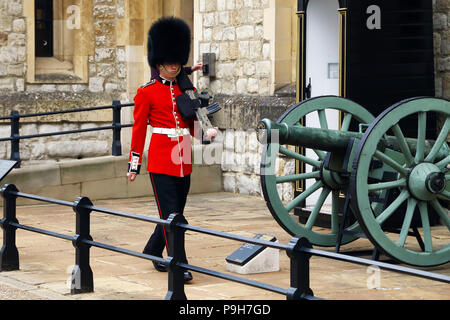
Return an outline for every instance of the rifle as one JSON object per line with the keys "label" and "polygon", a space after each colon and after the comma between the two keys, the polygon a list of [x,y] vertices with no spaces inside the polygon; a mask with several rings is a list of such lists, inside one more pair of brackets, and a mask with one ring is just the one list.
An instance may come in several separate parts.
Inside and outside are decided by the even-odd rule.
{"label": "rifle", "polygon": [[190,101],[186,101],[185,97],[179,101],[179,108],[182,104],[184,106],[189,105],[188,109],[192,109],[187,112],[190,113],[193,111],[193,114],[186,117],[196,117],[200,125],[200,127],[203,133],[202,136],[202,140],[206,142],[210,140],[204,139],[204,135],[207,133],[208,129],[215,129],[212,125],[208,116],[209,116],[221,110],[221,106],[217,103],[209,104],[211,97],[208,92],[203,92],[199,95],[197,91],[195,91],[191,81],[190,80],[183,70],[177,78],[181,91],[186,94]]}

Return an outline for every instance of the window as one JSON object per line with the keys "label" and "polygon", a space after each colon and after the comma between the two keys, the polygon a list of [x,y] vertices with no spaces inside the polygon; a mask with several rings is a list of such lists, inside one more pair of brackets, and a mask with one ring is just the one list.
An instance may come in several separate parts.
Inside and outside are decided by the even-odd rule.
{"label": "window", "polygon": [[53,57],[53,1],[41,0],[36,0],[35,5],[35,51],[36,57]]}
{"label": "window", "polygon": [[85,21],[85,26],[80,21],[83,15],[83,10],[87,11],[91,6],[93,0],[35,0],[25,2],[24,6],[29,28],[27,61],[29,66],[27,77],[28,83],[86,83],[88,79],[88,51],[87,40],[92,39],[92,21]]}

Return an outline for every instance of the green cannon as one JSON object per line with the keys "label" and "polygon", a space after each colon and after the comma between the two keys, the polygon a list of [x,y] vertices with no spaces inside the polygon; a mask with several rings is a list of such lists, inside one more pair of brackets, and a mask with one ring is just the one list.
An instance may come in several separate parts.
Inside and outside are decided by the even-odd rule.
{"label": "green cannon", "polygon": [[[450,201],[450,149],[448,145],[450,122],[450,101],[434,98],[414,98],[402,101],[388,108],[376,118],[360,105],[347,99],[333,96],[324,96],[306,100],[289,108],[276,122],[264,118],[258,125],[258,139],[263,145],[260,171],[262,191],[270,212],[279,224],[292,235],[306,237],[312,244],[320,246],[336,246],[337,242],[345,244],[358,239],[358,234],[364,233],[377,249],[400,262],[418,266],[434,266],[450,262],[450,243],[444,239],[449,239],[450,221],[448,206]],[[435,140],[427,139],[428,119],[440,119]],[[406,137],[399,124],[401,122],[417,128],[417,137]],[[343,221],[343,201],[348,200],[348,207],[353,214],[350,221]],[[318,216],[328,213],[330,227],[317,226]],[[308,216],[302,221],[294,214],[295,208],[308,209]],[[295,196],[286,197],[285,185],[298,192]],[[410,237],[413,227],[420,231],[415,238]],[[310,122],[317,123],[316,127],[307,126]],[[337,124],[331,121],[338,118]],[[437,231],[439,236],[433,237]]]}

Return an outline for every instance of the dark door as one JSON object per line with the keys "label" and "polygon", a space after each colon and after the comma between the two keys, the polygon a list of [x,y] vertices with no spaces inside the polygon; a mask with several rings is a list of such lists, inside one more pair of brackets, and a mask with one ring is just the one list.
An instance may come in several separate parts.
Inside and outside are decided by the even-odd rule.
{"label": "dark door", "polygon": [[53,57],[53,0],[35,0],[35,53],[36,57]]}
{"label": "dark door", "polygon": [[[432,0],[348,0],[348,29],[346,83],[346,97],[359,103],[370,111],[376,116],[391,105],[404,99],[419,96],[435,96],[434,79],[433,23]],[[417,128],[400,123],[405,135],[415,137]],[[429,119],[429,130],[427,134],[431,139],[435,134],[435,119]]]}

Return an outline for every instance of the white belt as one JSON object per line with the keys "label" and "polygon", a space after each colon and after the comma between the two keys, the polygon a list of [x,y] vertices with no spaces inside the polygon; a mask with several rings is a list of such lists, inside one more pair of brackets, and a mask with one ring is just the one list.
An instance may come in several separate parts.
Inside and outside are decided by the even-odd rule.
{"label": "white belt", "polygon": [[190,135],[190,130],[187,128],[153,128],[153,131],[151,132],[158,134],[163,134],[168,136],[169,137],[178,137],[186,135]]}

